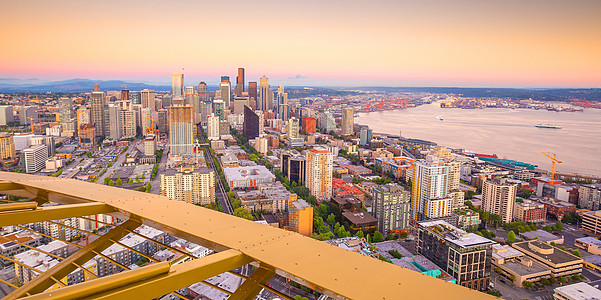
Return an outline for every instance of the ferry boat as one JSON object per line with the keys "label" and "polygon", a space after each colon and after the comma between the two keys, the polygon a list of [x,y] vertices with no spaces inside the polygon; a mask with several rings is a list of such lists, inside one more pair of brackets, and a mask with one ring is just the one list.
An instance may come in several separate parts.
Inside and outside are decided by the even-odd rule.
{"label": "ferry boat", "polygon": [[560,129],[563,127],[559,125],[547,124],[537,124],[536,127],[541,128],[547,128],[556,129]]}

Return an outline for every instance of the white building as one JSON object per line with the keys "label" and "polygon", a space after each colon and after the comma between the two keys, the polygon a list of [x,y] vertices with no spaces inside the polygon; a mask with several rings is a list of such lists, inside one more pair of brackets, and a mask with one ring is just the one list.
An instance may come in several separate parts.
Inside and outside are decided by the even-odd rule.
{"label": "white building", "polygon": [[48,149],[46,145],[35,145],[22,151],[23,159],[24,169],[26,173],[33,173],[37,172],[45,167],[45,162],[48,158]]}
{"label": "white building", "polygon": [[501,216],[503,222],[508,223],[513,222],[513,214],[517,190],[517,185],[508,183],[504,180],[487,180],[483,182],[482,191],[482,210],[483,210],[492,214],[497,214]]}
{"label": "white building", "polygon": [[219,130],[220,126],[220,121],[219,117],[212,113],[211,115],[207,117],[207,138],[210,140],[219,140],[220,138]]}
{"label": "white building", "polygon": [[161,189],[161,195],[166,196],[171,199],[176,200],[183,201],[194,204],[202,204],[202,205],[214,203],[215,199],[215,174],[211,169],[205,168],[198,168],[194,169],[190,168],[183,168],[178,171],[174,170],[167,170],[162,174],[160,174]]}
{"label": "white building", "polygon": [[299,120],[295,117],[293,117],[289,119],[288,124],[288,131],[287,129],[288,138],[291,140],[300,138],[299,137]]}
{"label": "white building", "polygon": [[598,289],[586,283],[583,282],[579,283],[563,286],[558,287],[554,289],[554,294],[553,296],[555,300],[586,300],[601,299],[601,291]]}

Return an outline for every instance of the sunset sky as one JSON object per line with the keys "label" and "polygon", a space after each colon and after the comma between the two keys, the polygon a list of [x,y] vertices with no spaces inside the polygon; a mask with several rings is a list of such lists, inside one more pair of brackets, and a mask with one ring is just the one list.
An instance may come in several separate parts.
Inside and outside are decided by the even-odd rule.
{"label": "sunset sky", "polygon": [[355,86],[359,85],[400,86],[579,87],[601,87],[601,0],[492,1],[401,1],[310,0],[300,1],[176,1],[147,0],[143,1],[16,1],[0,0],[0,30],[2,41],[0,49],[0,77],[33,78],[56,80],[75,78],[113,79],[161,83],[169,83],[171,73],[184,71],[187,85],[200,82],[217,83],[221,74],[235,78],[236,67],[245,67],[248,81],[256,81],[265,73],[274,84]]}

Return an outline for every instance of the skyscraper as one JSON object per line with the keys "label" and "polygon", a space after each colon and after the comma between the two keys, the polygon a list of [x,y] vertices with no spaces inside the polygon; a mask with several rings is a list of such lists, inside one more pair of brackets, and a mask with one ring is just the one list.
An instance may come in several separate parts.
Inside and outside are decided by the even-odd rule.
{"label": "skyscraper", "polygon": [[253,139],[258,136],[262,132],[260,124],[262,121],[262,112],[258,111],[254,111],[249,107],[245,105],[244,110],[243,136],[248,139]]}
{"label": "skyscraper", "polygon": [[94,92],[100,92],[101,90],[100,91],[100,86],[99,84],[95,84],[94,87]]}
{"label": "skyscraper", "polygon": [[67,97],[61,97],[59,100],[59,120],[61,124],[63,131],[74,132],[76,131],[76,127],[75,120],[73,114],[73,102],[71,98]]}
{"label": "skyscraper", "polygon": [[170,153],[173,155],[182,155],[193,154],[193,108],[190,106],[171,106],[169,109],[169,131]]}
{"label": "skyscraper", "polygon": [[218,116],[220,120],[225,120],[225,116],[224,111],[225,110],[224,105],[224,101],[219,99],[213,101],[213,113]]}
{"label": "skyscraper", "polygon": [[92,92],[91,97],[91,121],[95,126],[95,136],[104,136],[106,124],[104,115],[106,115],[104,111],[105,107],[104,92]]}
{"label": "skyscraper", "polygon": [[280,120],[285,120],[289,119],[288,95],[288,93],[284,92],[284,86],[281,84],[278,88],[276,104],[277,104],[276,109],[277,114],[277,118],[282,119]]}
{"label": "skyscraper", "polygon": [[213,114],[211,114],[211,115],[207,117],[207,138],[210,140],[219,140],[220,138],[220,134],[219,130],[220,122],[219,118]]}
{"label": "skyscraper", "polygon": [[229,81],[223,81],[220,83],[221,99],[223,100],[225,109],[230,109],[231,101],[231,85]]}
{"label": "skyscraper", "polygon": [[206,102],[210,100],[208,91],[207,86],[205,82],[200,82],[197,89],[198,94],[201,102]]}
{"label": "skyscraper", "polygon": [[242,94],[245,90],[245,72],[244,68],[238,68],[238,74],[236,78],[236,82],[235,93],[236,96],[242,96]]}
{"label": "skyscraper", "polygon": [[483,182],[482,191],[482,210],[494,214],[500,215],[504,223],[509,223],[513,221],[513,213],[517,191],[517,187],[516,184],[511,184],[506,182],[506,179],[501,179],[499,180],[487,180]]}
{"label": "skyscraper", "polygon": [[123,89],[122,91],[121,89],[120,98],[122,100],[130,100],[130,91],[127,89]]}
{"label": "skyscraper", "polygon": [[250,103],[251,101],[251,105],[250,105],[252,109],[257,109],[258,105],[257,88],[257,82],[249,82],[248,92],[249,98]]}
{"label": "skyscraper", "polygon": [[155,91],[153,90],[148,89],[144,89],[140,92],[141,94],[141,103],[143,108],[151,108],[152,111],[155,111]]}
{"label": "skyscraper", "polygon": [[270,86],[268,80],[268,79],[264,74],[260,79],[260,86],[259,99],[257,103],[257,109],[263,111],[267,111],[272,108],[273,104],[270,104],[270,99],[269,94]]}
{"label": "skyscraper", "polygon": [[352,107],[343,107],[342,110],[342,116],[341,123],[342,135],[352,135],[354,132],[353,128],[354,124],[354,108]]}
{"label": "skyscraper", "polygon": [[109,123],[110,133],[108,137],[114,140],[114,141],[118,141],[122,136],[122,130],[121,117],[120,112],[121,114],[121,109],[118,105],[114,104],[110,104],[108,105]]}
{"label": "skyscraper", "polygon": [[360,145],[363,146],[367,146],[371,140],[372,138],[372,129],[366,126],[365,126],[361,128],[360,135]]}
{"label": "skyscraper", "polygon": [[288,139],[292,140],[293,139],[298,139],[299,137],[299,120],[295,117],[293,117],[289,119],[288,124],[288,128],[287,132],[288,136]]}
{"label": "skyscraper", "polygon": [[193,98],[195,94],[195,90],[194,86],[186,86],[185,89],[184,101],[184,105],[187,105],[192,106],[193,104]]}
{"label": "skyscraper", "polygon": [[315,196],[320,201],[328,201],[332,195],[332,183],[333,161],[332,153],[322,148],[313,148],[306,151],[307,165],[306,180],[305,185],[310,191],[311,195]]}
{"label": "skyscraper", "polygon": [[171,91],[172,97],[181,96],[183,96],[184,90],[184,75],[179,73],[175,73],[171,75]]}

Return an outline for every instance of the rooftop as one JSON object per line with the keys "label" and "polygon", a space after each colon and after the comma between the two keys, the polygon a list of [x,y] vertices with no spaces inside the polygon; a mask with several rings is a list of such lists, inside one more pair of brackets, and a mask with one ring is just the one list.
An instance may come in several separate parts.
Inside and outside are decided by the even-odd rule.
{"label": "rooftop", "polygon": [[601,248],[601,242],[599,239],[592,237],[581,237],[583,238],[578,238],[574,240],[582,243],[596,246],[600,248]]}
{"label": "rooftop", "polygon": [[496,259],[506,259],[520,256],[524,256],[524,253],[521,252],[516,249],[506,245],[505,245],[496,244],[491,247],[493,248],[492,257]]}
{"label": "rooftop", "polygon": [[531,231],[520,233],[521,236],[527,239],[532,240],[538,237],[540,241],[546,242],[555,241],[559,239],[562,239],[562,237],[554,235],[553,234],[543,230],[538,229],[540,230]]}
{"label": "rooftop", "polygon": [[488,239],[473,233],[469,233],[450,224],[445,221],[439,220],[432,221],[420,222],[418,224],[423,227],[427,228],[432,231],[436,233],[447,241],[458,246],[463,248],[472,247],[477,247],[491,245],[495,243]]}
{"label": "rooftop", "polygon": [[568,299],[581,300],[596,300],[601,299],[601,291],[585,283],[578,283],[570,285],[555,288],[555,293],[558,293],[567,296]]}
{"label": "rooftop", "polygon": [[355,213],[346,211],[342,213],[344,217],[354,224],[365,224],[375,222],[377,222],[377,219],[371,215],[365,212],[361,212]]}
{"label": "rooftop", "polygon": [[224,168],[223,172],[226,177],[228,181],[239,181],[243,180],[264,179],[275,179],[275,177],[266,167],[261,165],[256,166],[242,167],[228,168]]}
{"label": "rooftop", "polygon": [[539,260],[544,262],[548,262],[552,264],[577,263],[578,261],[582,261],[582,259],[575,256],[543,242],[539,240],[533,240],[517,243],[515,243],[511,246],[520,251],[533,256]]}
{"label": "rooftop", "polygon": [[[546,272],[551,273],[551,270],[540,263],[532,260],[528,258],[520,258],[521,261],[526,262],[524,263],[514,260],[505,261],[503,266],[519,275],[523,276],[532,274],[536,274]],[[531,265],[524,264],[531,262]]]}

